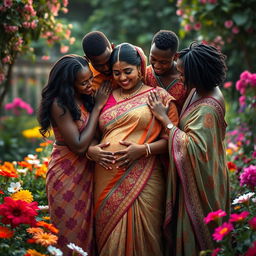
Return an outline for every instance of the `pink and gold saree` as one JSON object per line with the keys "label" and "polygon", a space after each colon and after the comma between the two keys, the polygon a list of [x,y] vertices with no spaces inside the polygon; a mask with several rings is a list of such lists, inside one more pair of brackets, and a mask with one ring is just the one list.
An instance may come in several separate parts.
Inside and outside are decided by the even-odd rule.
{"label": "pink and gold saree", "polygon": [[[95,175],[94,193],[95,203],[95,216],[96,238],[99,256],[114,255],[131,256],[154,255],[162,256],[164,251],[163,238],[163,232],[162,228],[163,224],[165,199],[165,185],[164,172],[161,168],[160,162],[155,155],[142,158],[133,163],[133,165],[126,170],[117,169],[114,164],[112,170],[107,170],[96,164]],[[112,94],[108,101],[100,116],[99,121],[101,131],[103,135],[101,143],[110,142],[106,150],[114,152],[125,148],[118,141],[125,141],[141,144],[154,142],[160,138],[168,138],[162,131],[161,124],[154,118],[146,102],[151,89],[134,96],[134,97],[127,100],[116,102]],[[176,125],[178,121],[177,109],[172,101],[170,104],[170,117]],[[165,104],[174,100],[165,90],[158,88],[160,96]]]}
{"label": "pink and gold saree", "polygon": [[200,99],[191,104],[187,109],[186,106],[192,97],[193,90],[185,103],[180,118],[179,128],[173,128],[170,133],[169,138],[170,172],[168,172],[167,197],[167,209],[165,219],[165,231],[169,238],[170,243],[168,248],[172,251],[167,255],[184,256],[198,256],[201,250],[210,249],[214,248],[212,234],[214,230],[214,226],[206,225],[203,220],[209,212],[216,211],[219,209],[229,212],[229,183],[225,155],[225,137],[226,123],[224,119],[225,111],[224,103],[223,99],[218,99],[211,97]]}
{"label": "pink and gold saree", "polygon": [[[94,255],[93,228],[93,203],[92,199],[93,187],[93,168],[85,156],[79,156],[70,151],[68,147],[54,144],[46,180],[47,192],[51,221],[59,229],[58,238],[58,246],[63,252],[65,256],[73,255],[71,250],[67,246],[68,243],[73,243],[80,247],[90,255]],[[83,107],[81,110],[81,120],[76,122],[80,132],[83,130],[89,118],[89,115]],[[59,130],[54,126],[54,132],[56,140],[63,141],[63,139],[58,131]]]}

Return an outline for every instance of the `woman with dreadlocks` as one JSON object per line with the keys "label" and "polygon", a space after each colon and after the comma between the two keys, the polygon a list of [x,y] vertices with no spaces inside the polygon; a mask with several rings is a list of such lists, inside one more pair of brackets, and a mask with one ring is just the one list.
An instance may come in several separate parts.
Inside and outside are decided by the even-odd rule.
{"label": "woman with dreadlocks", "polygon": [[190,92],[184,104],[180,117],[180,121],[178,126],[174,125],[167,115],[167,108],[163,106],[157,93],[151,92],[148,100],[148,104],[156,118],[161,121],[162,124],[169,129],[169,145],[170,167],[167,180],[167,194],[165,224],[165,231],[169,238],[169,251],[168,255],[185,256],[197,256],[201,250],[210,249],[214,248],[214,244],[211,236],[214,226],[209,226],[204,223],[204,218],[210,212],[221,209],[229,212],[229,185],[225,154],[225,145],[224,141],[225,137],[226,123],[224,118],[225,114],[225,106],[223,96],[219,88],[223,83],[225,79],[226,71],[225,59],[224,55],[215,48],[211,46],[194,42],[187,48],[180,52],[177,62],[177,68],[185,85]]}

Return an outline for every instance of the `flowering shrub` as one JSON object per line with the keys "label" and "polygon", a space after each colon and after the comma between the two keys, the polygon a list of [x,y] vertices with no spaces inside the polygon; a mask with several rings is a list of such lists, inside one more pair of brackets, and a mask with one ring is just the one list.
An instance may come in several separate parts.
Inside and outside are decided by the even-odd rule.
{"label": "flowering shrub", "polygon": [[[0,182],[1,186],[0,191],[0,251],[1,255],[27,256],[44,256],[48,255],[63,256],[63,253],[55,247],[58,239],[57,235],[58,231],[50,222],[48,210],[45,185],[45,181],[50,152],[52,148],[52,141],[46,141],[41,143],[37,149],[38,155],[29,154],[22,161],[4,162],[0,162]],[[87,253],[73,243],[70,243],[66,246],[72,250],[74,256],[87,256]]]}
{"label": "flowering shrub", "polygon": [[12,102],[6,104],[5,107],[7,115],[0,117],[0,131],[1,135],[0,140],[0,150],[1,160],[8,161],[12,161],[13,159],[20,160],[29,152],[33,152],[37,146],[42,137],[38,129],[38,124],[35,118],[32,114],[34,110],[31,107],[28,103],[19,98],[15,98]]}
{"label": "flowering shrub", "polygon": [[[246,97],[246,104],[240,105],[235,122],[230,122],[230,128],[235,130],[230,130],[227,134],[227,154],[228,166],[230,177],[232,205],[231,206],[231,213],[226,222],[219,226],[219,220],[228,214],[220,209],[218,211],[209,213],[204,219],[206,224],[216,222],[216,227],[214,233],[212,234],[213,238],[216,242],[216,249],[212,251],[205,251],[201,253],[202,255],[223,256],[243,255],[248,256],[256,255],[256,196],[255,192],[256,182],[256,167],[255,126],[251,120],[256,120],[255,101],[255,74],[245,71],[240,75],[240,79],[236,84],[236,88],[242,95]],[[225,88],[229,90],[229,86]]]}
{"label": "flowering shrub", "polygon": [[13,65],[18,56],[24,54],[30,54],[35,59],[34,50],[32,46],[32,42],[42,38],[49,47],[57,43],[61,44],[60,49],[61,53],[66,53],[69,49],[69,45],[74,43],[75,38],[71,38],[71,30],[72,26],[68,24],[63,24],[60,20],[56,19],[60,11],[65,13],[68,12],[67,6],[68,4],[68,0],[60,1],[62,0],[43,0],[39,1],[29,0],[2,0],[0,6],[0,35],[1,33],[0,42],[0,105],[10,85],[11,74]]}

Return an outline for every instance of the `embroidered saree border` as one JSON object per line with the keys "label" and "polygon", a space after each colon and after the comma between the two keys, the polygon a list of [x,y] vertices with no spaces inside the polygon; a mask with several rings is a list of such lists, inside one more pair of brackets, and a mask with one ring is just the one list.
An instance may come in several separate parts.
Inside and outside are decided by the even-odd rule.
{"label": "embroidered saree border", "polygon": [[123,182],[113,188],[110,192],[112,196],[107,196],[101,206],[96,218],[98,224],[96,228],[97,233],[101,234],[100,239],[98,242],[99,250],[101,250],[106,242],[110,234],[124,214],[129,208],[136,199],[140,193],[143,189],[151,175],[156,161],[155,157],[145,159],[145,158],[140,159],[136,164],[130,171],[123,180]]}
{"label": "embroidered saree border", "polygon": [[[185,199],[185,205],[196,235],[199,244],[202,250],[203,249],[213,248],[213,243],[211,235],[208,228],[203,221],[204,215],[203,209],[199,207],[200,203],[200,196],[197,189],[195,178],[192,172],[186,171],[191,169],[192,167],[189,161],[186,161],[186,154],[182,154],[186,151],[186,138],[183,132],[178,129],[175,129],[173,137],[172,148],[175,162],[179,176],[181,180],[182,185]],[[184,113],[181,118],[185,117],[196,109],[200,105],[205,105],[210,106],[217,112],[218,116],[224,117],[224,109],[216,99],[212,98],[205,98],[207,99],[200,100],[191,105]],[[219,119],[220,125],[225,130],[225,123],[221,122],[222,119]]]}

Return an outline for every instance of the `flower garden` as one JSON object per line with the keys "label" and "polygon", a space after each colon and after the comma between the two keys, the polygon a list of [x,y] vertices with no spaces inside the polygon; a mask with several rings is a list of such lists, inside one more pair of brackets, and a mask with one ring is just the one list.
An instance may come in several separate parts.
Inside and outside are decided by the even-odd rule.
{"label": "flower garden", "polygon": [[[23,138],[39,146],[32,151],[21,161],[10,161],[0,162],[0,179],[1,183],[0,198],[0,250],[3,255],[22,255],[26,256],[55,255],[62,255],[61,251],[54,247],[57,241],[58,230],[51,224],[49,217],[45,187],[46,172],[53,141],[49,140],[42,141],[36,125],[34,128],[21,131]],[[241,95],[239,99],[241,108],[229,124],[226,138],[227,146],[226,152],[227,156],[231,187],[231,213],[229,217],[223,224],[219,226],[219,220],[226,217],[227,213],[220,209],[218,211],[209,213],[204,220],[206,224],[214,222],[217,227],[212,235],[217,245],[215,251],[203,251],[201,255],[244,255],[249,256],[256,255],[256,196],[255,192],[256,182],[256,167],[255,126],[253,122],[256,118],[256,74],[244,71],[235,85],[237,90]],[[14,101],[5,105],[6,110],[10,111],[15,115],[5,119],[3,123],[10,126],[8,119],[14,119],[18,122],[33,112],[31,107],[20,99],[15,99]],[[74,251],[74,255],[87,255],[73,244],[68,246]],[[232,85],[227,81],[223,89],[227,96]],[[229,106],[227,101],[227,111]]]}

